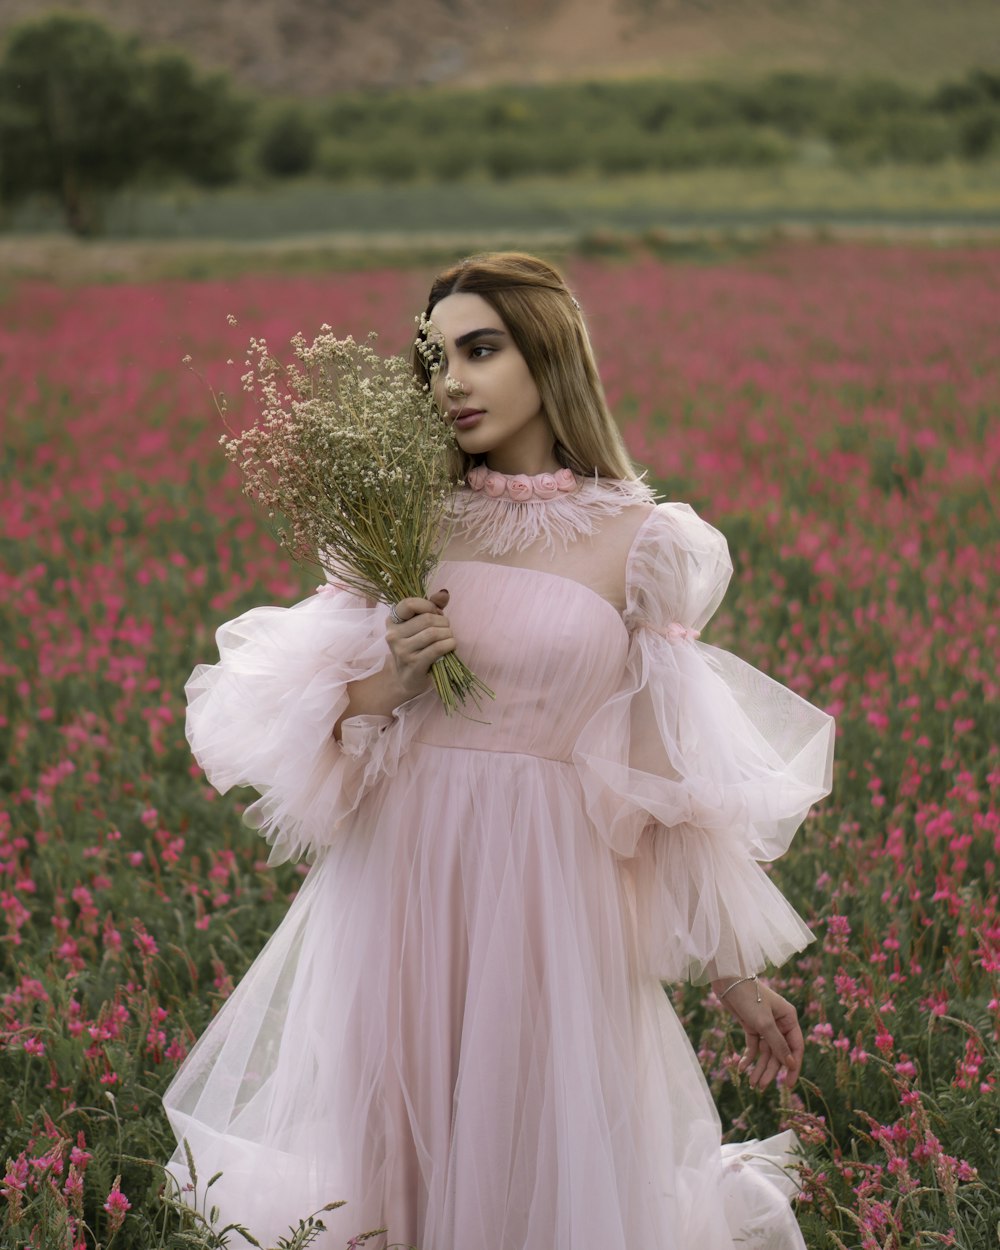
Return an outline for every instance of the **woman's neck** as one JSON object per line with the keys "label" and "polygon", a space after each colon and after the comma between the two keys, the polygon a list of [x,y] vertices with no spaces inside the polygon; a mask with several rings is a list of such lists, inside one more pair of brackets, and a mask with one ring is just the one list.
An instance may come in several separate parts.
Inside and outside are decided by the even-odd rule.
{"label": "woman's neck", "polygon": [[535,476],[540,474],[556,472],[562,467],[555,453],[556,441],[548,421],[542,416],[530,423],[507,441],[485,453],[484,462],[488,469],[506,475],[520,475]]}
{"label": "woman's neck", "polygon": [[505,476],[525,476],[532,477],[544,474],[556,473],[563,467],[554,456],[543,458],[537,460],[524,458],[513,460],[509,460],[487,456],[484,462],[487,469]]}

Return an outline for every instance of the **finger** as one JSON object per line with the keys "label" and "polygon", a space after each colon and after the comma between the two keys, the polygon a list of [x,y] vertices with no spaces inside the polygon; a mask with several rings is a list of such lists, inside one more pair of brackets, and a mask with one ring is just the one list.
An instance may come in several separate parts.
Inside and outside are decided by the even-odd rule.
{"label": "finger", "polygon": [[768,1062],[754,1083],[754,1088],[759,1091],[764,1089],[771,1084],[781,1070],[782,1065],[778,1058],[772,1054]]}
{"label": "finger", "polygon": [[802,1065],[801,1060],[793,1055],[792,1060],[784,1066],[783,1072],[779,1074],[779,1084],[786,1088],[791,1089],[796,1083],[799,1077]]}
{"label": "finger", "polygon": [[768,1038],[768,1047],[769,1065],[774,1064],[774,1072],[768,1079],[777,1074],[779,1070],[788,1068],[793,1058],[784,1038],[776,1039]]}
{"label": "finger", "polygon": [[454,641],[451,629],[446,623],[442,625],[431,625],[426,623],[412,633],[398,637],[392,648],[398,657],[406,661],[414,662],[418,661],[426,649],[443,641]]}
{"label": "finger", "polygon": [[748,1076],[748,1082],[752,1088],[756,1088],[758,1082],[769,1064],[771,1056],[771,1052],[766,1046],[762,1045],[756,1057],[756,1061],[750,1070]]}
{"label": "finger", "polygon": [[436,661],[440,659],[445,655],[455,650],[457,642],[450,636],[433,643],[407,658],[404,664],[398,667],[411,670],[422,675],[426,675]]}
{"label": "finger", "polygon": [[782,1068],[782,1061],[765,1039],[762,1039],[761,1049],[756,1063],[750,1078],[750,1084],[755,1088],[761,1088]]}
{"label": "finger", "polygon": [[426,662],[427,670],[439,659],[448,654],[456,649],[456,642],[453,637],[449,637],[427,648],[421,655],[421,663]]}
{"label": "finger", "polygon": [[441,589],[428,596],[429,600],[439,609],[443,610],[446,606],[450,598],[450,592],[446,589]]}
{"label": "finger", "polygon": [[804,1057],[804,1037],[796,1019],[793,1027],[787,1030],[783,1029],[783,1034],[791,1052],[793,1062],[797,1062],[800,1066]]}
{"label": "finger", "polygon": [[387,635],[398,640],[409,640],[415,638],[423,631],[430,628],[451,628],[447,618],[435,608],[432,612],[423,612],[405,619],[398,624],[393,623],[390,617],[386,624]]}
{"label": "finger", "polygon": [[797,1045],[793,1043],[790,1048],[791,1053],[784,1066],[784,1076],[783,1083],[788,1087],[794,1086],[800,1074],[804,1059],[804,1044]]}
{"label": "finger", "polygon": [[428,599],[416,597],[409,597],[401,600],[393,606],[400,622],[405,622],[415,616],[426,613],[439,615],[439,606]]}
{"label": "finger", "polygon": [[766,1062],[758,1062],[752,1082],[756,1088],[762,1088],[771,1081],[780,1069],[787,1066],[792,1058],[792,1053],[781,1031],[775,1023],[763,1029],[762,1042],[762,1057],[766,1056]]}
{"label": "finger", "polygon": [[746,1046],[744,1054],[739,1063],[739,1071],[742,1073],[750,1069],[753,1065],[758,1055],[760,1047],[760,1039],[759,1035],[748,1031],[746,1034]]}

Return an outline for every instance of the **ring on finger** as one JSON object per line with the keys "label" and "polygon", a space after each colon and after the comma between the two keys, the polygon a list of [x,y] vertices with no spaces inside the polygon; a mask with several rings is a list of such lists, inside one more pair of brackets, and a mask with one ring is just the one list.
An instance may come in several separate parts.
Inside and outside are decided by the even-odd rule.
{"label": "ring on finger", "polygon": [[402,624],[403,620],[399,616],[396,609],[396,605],[391,605],[390,607],[389,614],[392,620],[397,624]]}

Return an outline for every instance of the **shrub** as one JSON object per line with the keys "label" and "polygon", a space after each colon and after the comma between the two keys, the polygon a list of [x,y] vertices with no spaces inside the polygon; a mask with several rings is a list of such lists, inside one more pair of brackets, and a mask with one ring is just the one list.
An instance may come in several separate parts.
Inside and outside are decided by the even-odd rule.
{"label": "shrub", "polygon": [[617,174],[633,172],[655,167],[657,161],[658,141],[652,137],[626,133],[621,135],[617,134],[607,136],[595,145],[593,155],[599,169],[606,174]]}
{"label": "shrub", "polygon": [[467,178],[477,166],[468,145],[447,137],[441,140],[424,145],[421,150],[422,167],[434,178],[444,182],[450,182]]}
{"label": "shrub", "polygon": [[326,140],[319,143],[317,162],[317,170],[324,176],[336,182],[348,181],[360,172],[361,162],[357,145],[341,140]]}
{"label": "shrub", "polygon": [[297,105],[289,104],[284,106],[271,116],[264,125],[257,146],[257,161],[263,171],[275,177],[282,178],[305,174],[315,167],[319,145],[318,129],[312,119]]}
{"label": "shrub", "polygon": [[866,129],[860,130],[856,139],[852,143],[844,145],[850,155],[866,163],[878,163],[886,161],[920,164],[935,164],[957,153],[958,142],[954,128],[942,119],[931,115],[900,115],[877,119]]}
{"label": "shrub", "polygon": [[741,120],[750,125],[771,126],[790,136],[798,137],[819,132],[828,113],[836,91],[836,80],[825,76],[796,73],[778,73],[771,76],[763,82],[744,89],[739,96],[739,113]]}
{"label": "shrub", "polygon": [[359,163],[362,169],[377,180],[388,183],[407,182],[415,178],[420,171],[419,154],[398,141],[388,140],[371,146],[362,152]]}
{"label": "shrub", "polygon": [[972,70],[963,81],[943,83],[932,95],[930,101],[931,107],[943,112],[958,112],[983,106],[992,107],[1000,107],[1000,73],[981,70]]}
{"label": "shrub", "polygon": [[958,124],[958,149],[965,158],[973,161],[984,159],[1000,148],[1000,108],[991,108],[987,106],[981,106],[963,117]]}
{"label": "shrub", "polygon": [[495,180],[503,180],[536,172],[539,166],[537,158],[528,143],[507,137],[500,137],[489,144],[484,151],[484,161],[487,171]]}

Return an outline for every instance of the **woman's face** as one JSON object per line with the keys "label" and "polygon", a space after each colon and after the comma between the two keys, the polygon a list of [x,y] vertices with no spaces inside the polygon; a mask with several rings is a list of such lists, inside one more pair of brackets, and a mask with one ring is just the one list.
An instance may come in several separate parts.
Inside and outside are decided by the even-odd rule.
{"label": "woman's face", "polygon": [[[444,357],[433,388],[440,411],[452,422],[458,447],[471,456],[486,455],[489,466],[504,472],[535,472],[549,469],[555,440],[536,385],[524,359],[496,310],[480,295],[459,292],[443,298],[431,311],[431,338],[440,342]],[[542,456],[547,461],[538,469],[532,467]]]}

